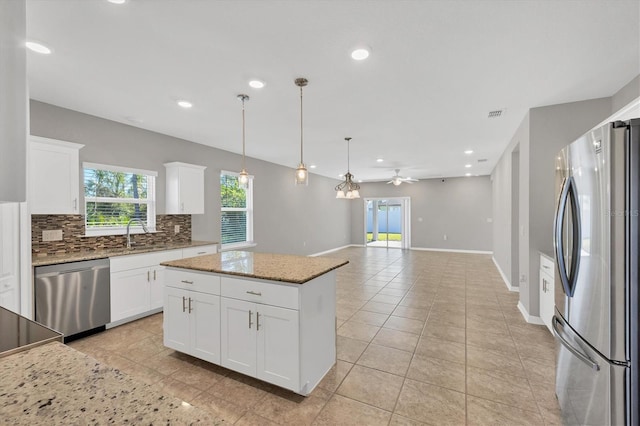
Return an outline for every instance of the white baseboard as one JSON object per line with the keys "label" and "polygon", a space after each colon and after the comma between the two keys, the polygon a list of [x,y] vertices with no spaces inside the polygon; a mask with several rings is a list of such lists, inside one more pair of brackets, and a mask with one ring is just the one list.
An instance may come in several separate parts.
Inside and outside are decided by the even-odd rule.
{"label": "white baseboard", "polygon": [[533,316],[528,313],[521,301],[519,301],[517,306],[524,318],[528,323],[540,325],[545,325],[543,321],[540,317],[536,316]]}
{"label": "white baseboard", "polygon": [[308,255],[310,257],[314,257],[324,255],[333,252],[337,251],[350,247],[364,247],[361,245],[354,244],[351,244],[347,245],[335,248],[320,252]]}
{"label": "white baseboard", "polygon": [[473,250],[452,249],[434,248],[411,247],[410,250],[427,251],[452,252],[457,253],[483,254],[493,254],[493,251]]}
{"label": "white baseboard", "polygon": [[500,267],[495,258],[492,255],[492,259],[504,282],[506,286],[510,292],[519,292],[519,287],[513,286],[511,284],[509,280]]}

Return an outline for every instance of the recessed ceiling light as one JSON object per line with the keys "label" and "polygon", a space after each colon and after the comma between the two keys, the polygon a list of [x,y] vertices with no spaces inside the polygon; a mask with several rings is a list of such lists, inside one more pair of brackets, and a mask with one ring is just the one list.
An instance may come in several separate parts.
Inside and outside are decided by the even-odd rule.
{"label": "recessed ceiling light", "polygon": [[467,150],[463,152],[468,155],[469,155],[473,153],[475,151],[471,150]]}
{"label": "recessed ceiling light", "polygon": [[313,164],[309,166],[311,169],[315,169],[317,166],[314,164]]}
{"label": "recessed ceiling light", "polygon": [[265,83],[263,81],[259,80],[252,80],[248,82],[249,86],[256,89],[260,89],[264,87],[265,85]]}
{"label": "recessed ceiling light", "polygon": [[185,100],[180,100],[176,103],[181,107],[187,109],[192,107],[194,105],[190,102]]}
{"label": "recessed ceiling light", "polygon": [[379,163],[384,161],[384,159],[380,158],[379,158],[375,161],[379,162]]}
{"label": "recessed ceiling light", "polygon": [[48,54],[52,53],[52,50],[48,47],[40,43],[32,41],[28,41],[25,43],[26,47],[35,52],[42,54]]}
{"label": "recessed ceiling light", "polygon": [[466,163],[465,168],[470,168],[473,166],[471,164],[467,164]]}
{"label": "recessed ceiling light", "polygon": [[351,56],[354,60],[358,60],[359,61],[368,58],[370,53],[368,49],[363,48],[359,48],[352,51]]}
{"label": "recessed ceiling light", "polygon": [[118,5],[126,3],[126,0],[106,0],[109,2],[115,4],[120,4]]}
{"label": "recessed ceiling light", "polygon": [[471,173],[466,173],[465,176],[469,177],[470,175],[471,177]]}
{"label": "recessed ceiling light", "polygon": [[362,180],[358,180],[358,183],[362,183],[364,181]]}

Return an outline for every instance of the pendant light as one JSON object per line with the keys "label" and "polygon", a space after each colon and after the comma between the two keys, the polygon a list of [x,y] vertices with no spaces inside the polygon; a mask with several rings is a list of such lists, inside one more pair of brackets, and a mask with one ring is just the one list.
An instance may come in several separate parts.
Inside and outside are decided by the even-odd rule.
{"label": "pendant light", "polygon": [[335,187],[336,192],[336,198],[343,199],[356,199],[360,198],[359,191],[360,187],[357,183],[353,182],[354,176],[350,172],[350,150],[349,148],[351,137],[346,137],[345,139],[347,142],[347,160],[348,165],[346,174],[344,176],[346,180]]}
{"label": "pendant light", "polygon": [[297,78],[294,82],[300,89],[300,162],[295,172],[295,185],[308,185],[308,171],[304,163],[303,158],[303,87],[308,84],[308,80],[304,78]]}
{"label": "pendant light", "polygon": [[248,184],[249,180],[249,175],[245,167],[246,160],[245,157],[245,101],[249,101],[249,96],[245,94],[240,94],[236,96],[242,103],[242,169],[239,174],[238,181],[240,187],[246,188]]}

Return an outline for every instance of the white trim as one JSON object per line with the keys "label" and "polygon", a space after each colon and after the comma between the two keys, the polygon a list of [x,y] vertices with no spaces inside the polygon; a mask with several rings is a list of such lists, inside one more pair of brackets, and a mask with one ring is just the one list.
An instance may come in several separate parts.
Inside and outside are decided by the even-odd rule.
{"label": "white trim", "polygon": [[511,285],[507,277],[502,270],[499,265],[494,256],[492,256],[492,259],[504,282],[506,286],[510,292],[519,292],[519,287],[515,287]]}
{"label": "white trim", "polygon": [[[240,175],[240,173],[231,171],[221,170],[220,175],[221,176],[225,175],[229,175],[237,177],[241,176]],[[248,176],[251,180],[254,179],[255,176],[250,174]]]}
{"label": "white trim", "polygon": [[199,170],[204,170],[208,167],[204,166],[196,165],[187,163],[179,162],[171,162],[162,164],[166,167],[184,167],[191,168]]}
{"label": "white trim", "polygon": [[65,141],[43,137],[40,136],[30,135],[29,138],[32,141],[62,147],[76,149],[81,149],[86,145]]}
{"label": "white trim", "polygon": [[522,301],[519,301],[517,306],[524,318],[526,322],[533,324],[539,325],[543,325],[544,326],[545,324],[541,318],[537,316],[533,316],[528,313],[526,309],[522,303]]}
{"label": "white trim", "polygon": [[158,176],[158,172],[156,171],[147,170],[130,167],[126,167],[110,165],[101,164],[88,162],[83,162],[83,169],[94,169],[110,171],[115,172],[119,172],[131,174],[144,175],[156,177]]}
{"label": "white trim", "polygon": [[460,253],[483,254],[493,254],[493,251],[475,250],[454,249],[434,248],[411,247],[410,250],[427,251],[432,251],[449,252]]}
{"label": "white trim", "polygon": [[308,255],[310,257],[314,257],[324,255],[333,252],[341,250],[349,247],[356,246],[358,246],[354,244],[348,244],[350,245],[346,245],[339,247],[320,252]]}

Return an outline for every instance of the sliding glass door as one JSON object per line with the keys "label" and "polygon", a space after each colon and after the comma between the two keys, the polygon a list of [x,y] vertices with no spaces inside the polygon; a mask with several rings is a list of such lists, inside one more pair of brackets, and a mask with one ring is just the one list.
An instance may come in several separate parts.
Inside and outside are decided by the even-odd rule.
{"label": "sliding glass door", "polygon": [[370,247],[399,248],[409,248],[410,246],[407,236],[408,222],[409,202],[408,198],[368,198],[364,200],[365,204],[365,237],[366,245]]}

